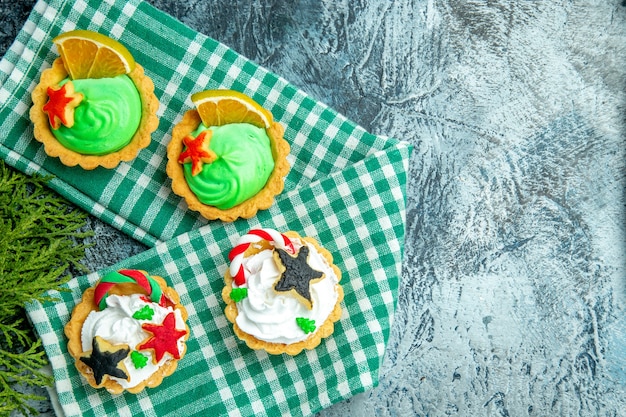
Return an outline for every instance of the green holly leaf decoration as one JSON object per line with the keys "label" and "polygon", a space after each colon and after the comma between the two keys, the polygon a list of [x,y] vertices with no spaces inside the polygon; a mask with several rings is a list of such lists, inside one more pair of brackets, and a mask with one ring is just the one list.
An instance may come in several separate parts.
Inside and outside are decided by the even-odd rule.
{"label": "green holly leaf decoration", "polygon": [[314,332],[316,328],[315,324],[315,320],[301,317],[297,317],[299,318],[296,318],[296,322],[298,325],[306,334]]}
{"label": "green holly leaf decoration", "polygon": [[146,366],[148,359],[149,358],[137,351],[132,351],[130,356],[133,363],[136,369],[140,369]]}
{"label": "green holly leaf decoration", "polygon": [[146,305],[139,310],[134,313],[132,317],[139,320],[151,320],[154,314],[154,311],[150,306]]}
{"label": "green holly leaf decoration", "polygon": [[247,297],[248,292],[248,288],[235,288],[230,292],[230,297],[233,301],[238,302],[242,300]]}

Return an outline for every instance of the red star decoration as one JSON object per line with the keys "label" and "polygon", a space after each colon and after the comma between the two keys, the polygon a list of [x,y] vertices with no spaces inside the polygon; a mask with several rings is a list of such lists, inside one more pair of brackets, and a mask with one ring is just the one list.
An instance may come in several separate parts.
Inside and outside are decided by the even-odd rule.
{"label": "red star decoration", "polygon": [[217,159],[216,154],[208,148],[212,135],[212,131],[208,130],[204,130],[195,138],[189,135],[183,138],[183,143],[187,149],[179,155],[178,163],[192,163],[192,175],[194,176],[201,172],[203,163],[210,163]]}
{"label": "red star decoration", "polygon": [[142,350],[153,349],[155,356],[155,364],[161,360],[166,352],[171,354],[176,359],[180,359],[180,354],[177,341],[182,337],[187,334],[186,330],[177,330],[175,327],[176,324],[174,312],[170,312],[165,318],[162,324],[158,325],[147,323],[142,324],[143,329],[154,335],[150,337],[145,342],[138,346],[137,350]]}
{"label": "red star decoration", "polygon": [[48,102],[43,106],[42,110],[48,114],[50,124],[52,128],[56,130],[62,124],[68,127],[72,127],[74,123],[74,110],[80,103],[84,97],[82,93],[76,93],[72,82],[69,81],[61,87],[56,88],[52,87],[47,87],[47,94],[49,98]]}

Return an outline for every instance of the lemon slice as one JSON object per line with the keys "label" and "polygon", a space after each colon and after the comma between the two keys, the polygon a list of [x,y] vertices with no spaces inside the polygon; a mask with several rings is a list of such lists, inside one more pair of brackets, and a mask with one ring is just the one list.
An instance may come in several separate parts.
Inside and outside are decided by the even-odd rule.
{"label": "lemon slice", "polygon": [[234,123],[249,123],[262,128],[269,128],[273,120],[272,114],[246,95],[237,91],[231,90],[205,90],[191,95],[191,99],[197,110],[204,125],[209,126],[219,126]]}
{"label": "lemon slice", "polygon": [[53,39],[63,60],[65,67],[71,79],[100,78],[113,77],[131,72],[135,66],[135,62],[129,51],[119,42],[99,33],[87,30],[74,30],[60,35]]}

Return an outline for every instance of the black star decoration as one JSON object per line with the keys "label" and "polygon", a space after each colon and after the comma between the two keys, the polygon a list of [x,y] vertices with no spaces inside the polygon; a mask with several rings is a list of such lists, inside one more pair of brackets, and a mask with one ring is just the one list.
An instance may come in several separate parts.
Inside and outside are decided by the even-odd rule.
{"label": "black star decoration", "polygon": [[104,375],[107,375],[128,380],[127,370],[124,364],[119,362],[124,360],[129,354],[131,349],[126,345],[121,345],[115,346],[99,336],[93,338],[92,347],[92,351],[85,356],[80,357],[80,360],[92,369],[95,381],[98,387],[102,384]]}
{"label": "black star decoration", "polygon": [[324,278],[324,273],[313,269],[308,263],[309,250],[308,246],[304,246],[293,256],[278,247],[275,251],[275,260],[281,275],[274,285],[275,292],[286,292],[293,291],[294,294],[308,309],[312,309],[312,300],[310,290],[310,285]]}

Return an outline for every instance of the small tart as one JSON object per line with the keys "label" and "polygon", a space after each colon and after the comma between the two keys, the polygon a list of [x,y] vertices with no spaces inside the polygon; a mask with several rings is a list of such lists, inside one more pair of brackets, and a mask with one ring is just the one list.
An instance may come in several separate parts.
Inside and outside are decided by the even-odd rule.
{"label": "small tart", "polygon": [[173,128],[171,140],[167,148],[168,161],[166,171],[172,182],[172,188],[174,193],[184,198],[188,206],[192,210],[197,211],[204,217],[210,220],[218,219],[229,222],[233,221],[238,218],[249,218],[255,215],[257,211],[269,208],[273,203],[275,196],[281,193],[284,187],[284,179],[290,168],[289,164],[286,158],[290,150],[288,142],[283,138],[284,129],[278,122],[272,122],[265,132],[269,138],[272,156],[274,160],[274,167],[264,187],[252,197],[228,209],[223,209],[202,203],[191,189],[185,177],[183,166],[177,161],[184,147],[183,139],[196,130],[202,122],[197,110],[193,109],[187,111],[180,122]]}
{"label": "small tart", "polygon": [[[225,275],[225,286],[222,292],[222,298],[226,302],[225,313],[227,318],[233,325],[234,333],[252,349],[257,350],[264,350],[271,354],[280,354],[297,355],[305,349],[310,350],[315,348],[321,343],[322,339],[329,337],[334,331],[334,325],[340,318],[342,313],[341,304],[344,294],[340,284],[341,272],[333,262],[332,254],[324,248],[313,238],[300,236],[297,232],[290,231],[282,234],[293,241],[298,248],[308,247],[311,252],[315,252],[327,273],[323,279],[334,283],[331,294],[318,293],[319,301],[326,298],[335,300],[333,305],[327,306],[329,311],[322,323],[316,323],[306,318],[297,317],[296,319],[314,324],[314,330],[304,330],[305,338],[290,343],[284,342],[277,343],[264,340],[243,330],[238,323],[238,317],[240,313],[240,299],[234,300],[237,289],[246,288],[248,284],[236,285],[238,273],[234,278],[231,274],[231,268],[227,268]],[[244,261],[268,250],[275,252],[269,259],[273,259],[276,252],[276,245],[266,240],[260,240],[251,244],[243,253]],[[276,305],[283,304],[286,298],[292,298],[300,302],[299,297],[295,297],[289,293],[285,293],[278,296],[285,298],[270,300]],[[261,303],[261,293],[257,291],[246,290],[246,297],[256,297],[255,303]],[[262,268],[254,279],[257,283],[266,272]],[[291,311],[282,311],[281,316],[290,317]],[[277,264],[280,276],[282,276],[284,268]],[[308,307],[300,309],[306,316]],[[285,324],[276,324],[277,328],[285,328]],[[242,241],[250,241],[248,234]],[[263,321],[263,326],[268,326],[267,322]],[[258,264],[252,269],[257,270]],[[232,251],[238,251],[236,246]]]}
{"label": "small tart", "polygon": [[[161,305],[150,304],[146,295],[148,291],[136,283],[128,282],[107,285],[113,285],[107,292],[106,297],[121,296],[140,298],[142,307],[133,316],[120,319],[115,323],[128,326],[131,321],[137,321],[134,325],[143,328],[147,336],[141,343],[111,342],[96,334],[93,338],[92,349],[83,349],[83,340],[86,324],[98,323],[97,319],[90,317],[92,313],[106,312],[109,307],[101,309],[103,305],[108,305],[107,300],[98,299],[102,297],[102,289],[97,287],[111,274],[106,276],[93,287],[87,289],[83,294],[81,302],[73,309],[70,321],[66,324],[64,331],[68,339],[68,351],[75,360],[75,367],[93,388],[104,388],[115,395],[123,392],[138,393],[146,387],[154,388],[160,384],[164,378],[170,375],[176,370],[179,360],[183,358],[186,351],[186,342],[191,332],[186,322],[188,317],[186,309],[180,302],[179,294],[172,288],[168,287],[163,277],[148,275],[145,271],[125,270],[118,273],[139,274],[149,278],[160,290],[151,289],[160,293]],[[126,373],[126,379],[122,373],[118,380],[108,375],[104,377],[88,365],[93,352],[114,350],[119,351],[123,349],[133,352],[128,354],[141,356],[142,361],[137,365],[138,370],[152,362],[157,368],[150,374],[138,377],[139,382],[132,386],[124,387],[121,382],[130,381],[131,377],[128,371],[133,365],[124,365],[120,362],[116,368],[121,369]],[[162,348],[155,350],[154,346],[158,344],[158,328],[169,324],[169,329],[165,327],[165,333],[175,332],[177,351],[172,351],[170,342],[169,354]],[[149,320],[154,313],[166,317],[161,323],[151,323]],[[124,334],[129,329],[116,327],[115,334]],[[183,322],[184,326],[174,324],[174,320]],[[130,303],[122,309],[128,309]],[[153,310],[146,315],[146,310]],[[129,356],[127,362],[133,360]],[[158,309],[158,313],[153,312]]]}
{"label": "small tart", "polygon": [[39,84],[35,88],[32,93],[33,105],[30,111],[30,117],[34,125],[34,136],[37,141],[43,143],[46,154],[52,157],[58,157],[64,165],[72,167],[78,165],[87,170],[91,170],[101,166],[109,169],[114,168],[122,161],[129,161],[136,157],[139,151],[149,145],[151,138],[151,133],[155,131],[158,126],[158,119],[156,115],[159,103],[154,91],[154,85],[152,80],[144,74],[144,69],[137,63],[133,70],[127,74],[137,89],[141,100],[141,120],[138,128],[128,144],[117,151],[102,155],[85,155],[69,149],[63,146],[52,133],[48,116],[42,109],[48,99],[47,88],[56,86],[69,76],[60,57],[53,62],[52,67],[43,71]]}

